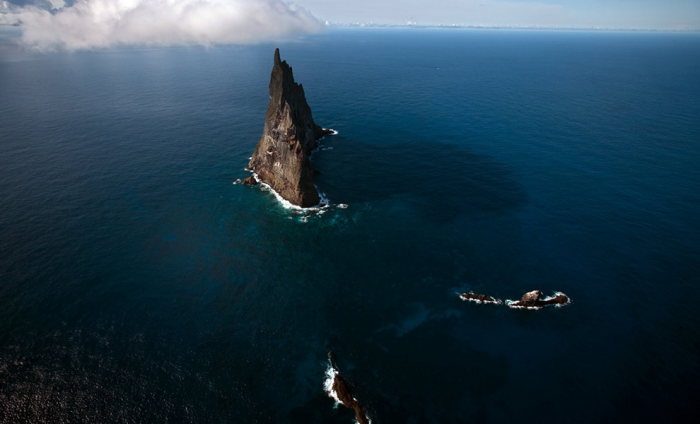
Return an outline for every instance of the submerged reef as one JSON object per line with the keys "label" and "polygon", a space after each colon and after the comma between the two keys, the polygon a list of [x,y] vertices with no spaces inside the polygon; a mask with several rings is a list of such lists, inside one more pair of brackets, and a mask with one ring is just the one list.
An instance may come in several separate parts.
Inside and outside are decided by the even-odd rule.
{"label": "submerged reef", "polygon": [[318,147],[318,140],[327,134],[334,134],[333,130],[325,129],[316,124],[313,119],[310,107],[307,103],[302,85],[295,83],[291,67],[285,61],[281,61],[279,49],[276,49],[269,87],[270,98],[267,110],[263,133],[250,160],[248,168],[255,173],[256,179],[268,185],[284,199],[296,206],[304,208],[318,205],[321,199],[313,181],[314,172],[310,159],[311,152]]}

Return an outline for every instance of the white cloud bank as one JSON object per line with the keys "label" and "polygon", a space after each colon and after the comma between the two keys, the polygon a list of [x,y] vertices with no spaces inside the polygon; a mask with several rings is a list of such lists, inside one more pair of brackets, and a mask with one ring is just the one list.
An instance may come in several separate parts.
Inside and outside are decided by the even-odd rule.
{"label": "white cloud bank", "polygon": [[41,50],[51,50],[61,48],[71,50],[101,48],[117,45],[204,45],[249,43],[273,39],[285,35],[320,31],[324,26],[306,10],[277,0],[80,0],[73,5],[50,12],[33,6],[18,7],[4,3],[5,14],[0,16],[0,23],[8,24],[19,23],[22,33],[22,44]]}

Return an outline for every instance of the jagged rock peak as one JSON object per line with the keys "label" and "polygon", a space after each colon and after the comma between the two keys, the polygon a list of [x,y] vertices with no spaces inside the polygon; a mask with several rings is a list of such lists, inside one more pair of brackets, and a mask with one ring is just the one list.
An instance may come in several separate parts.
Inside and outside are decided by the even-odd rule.
{"label": "jagged rock peak", "polygon": [[313,182],[313,169],[309,158],[311,151],[318,146],[317,140],[332,131],[322,128],[313,121],[311,110],[307,103],[302,85],[295,83],[291,66],[281,59],[279,49],[276,49],[269,87],[270,96],[263,133],[257,145],[248,167],[257,174],[260,180],[273,188],[279,195],[296,206],[309,207],[319,204],[320,198]]}
{"label": "jagged rock peak", "polygon": [[281,60],[280,55],[279,48],[276,48],[274,55],[274,66],[277,66],[281,64]]}

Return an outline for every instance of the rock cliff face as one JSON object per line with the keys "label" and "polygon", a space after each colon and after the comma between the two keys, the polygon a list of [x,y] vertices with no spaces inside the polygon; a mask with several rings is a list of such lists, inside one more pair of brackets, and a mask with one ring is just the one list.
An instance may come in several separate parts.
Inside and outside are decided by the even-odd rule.
{"label": "rock cliff face", "polygon": [[295,83],[291,67],[285,61],[281,61],[279,49],[276,49],[269,88],[270,99],[267,110],[264,130],[249,163],[249,168],[256,173],[261,181],[269,185],[281,196],[292,204],[302,207],[311,207],[319,204],[320,197],[313,183],[314,172],[309,158],[310,152],[318,146],[317,140],[332,132],[317,125],[313,120],[311,110],[306,101],[302,85]]}

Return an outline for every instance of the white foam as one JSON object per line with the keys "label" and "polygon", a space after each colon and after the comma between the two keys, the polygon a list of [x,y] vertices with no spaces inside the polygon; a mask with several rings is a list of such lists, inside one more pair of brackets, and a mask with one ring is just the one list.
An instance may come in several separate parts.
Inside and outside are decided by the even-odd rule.
{"label": "white foam", "polygon": [[506,305],[511,308],[516,309],[540,310],[542,307],[535,306],[531,306],[527,307],[526,306],[518,305],[516,304],[520,301],[506,300]]}
{"label": "white foam", "polygon": [[[319,195],[320,200],[318,204],[314,206],[304,208],[293,204],[285,199],[268,184],[263,182],[259,177],[257,173],[246,167],[245,170],[252,173],[253,176],[260,186],[261,191],[267,191],[272,193],[285,209],[293,210],[296,213],[304,213],[310,211],[318,211],[318,214],[321,214],[323,209],[330,207],[331,203],[326,194],[318,189],[318,186],[314,185]],[[343,209],[348,208],[348,205],[342,203],[337,206]],[[240,178],[234,184],[241,183]],[[320,147],[311,152],[312,154],[320,148]],[[331,147],[326,149],[332,149]],[[302,221],[306,223],[306,220]]]}
{"label": "white foam", "polygon": [[340,133],[336,130],[332,129],[328,129],[324,128],[324,131],[330,131],[330,134],[328,135],[336,135]]}
{"label": "white foam", "polygon": [[304,208],[293,204],[285,199],[278,193],[268,184],[263,182],[255,172],[252,172],[252,174],[255,179],[260,185],[262,190],[271,192],[282,205],[285,209],[289,209],[297,211],[310,211],[319,210],[320,208],[328,206],[329,202],[327,198],[324,194],[319,191],[319,196],[321,199],[318,205],[310,207]]}
{"label": "white foam", "polygon": [[330,397],[335,400],[334,408],[337,408],[340,404],[345,405],[339,398],[337,392],[333,389],[333,385],[335,380],[336,375],[338,375],[338,371],[333,367],[331,362],[329,358],[328,367],[325,374],[326,378],[324,381],[324,390],[328,395]]}
{"label": "white foam", "polygon": [[316,208],[324,208],[329,206],[330,202],[325,193],[321,192],[316,185],[314,185],[319,195],[320,199],[319,203]]}

